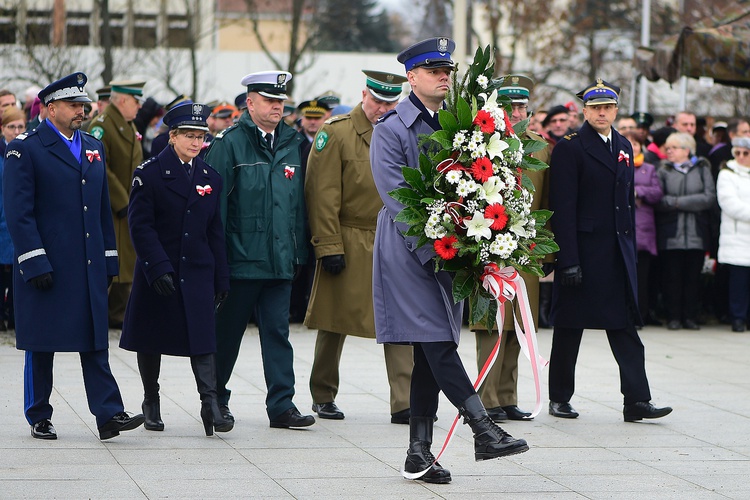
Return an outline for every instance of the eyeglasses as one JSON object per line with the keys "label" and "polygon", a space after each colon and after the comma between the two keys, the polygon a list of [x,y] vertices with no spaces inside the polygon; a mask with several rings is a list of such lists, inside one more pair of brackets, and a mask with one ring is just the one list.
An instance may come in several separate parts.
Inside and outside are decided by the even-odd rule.
{"label": "eyeglasses", "polygon": [[736,157],[744,157],[750,155],[750,151],[746,150],[742,151],[736,151],[734,155]]}
{"label": "eyeglasses", "polygon": [[197,140],[201,141],[202,143],[205,139],[205,134],[193,134],[190,133],[182,135],[190,142],[193,142]]}
{"label": "eyeglasses", "polygon": [[13,130],[22,130],[26,128],[24,125],[6,125],[5,128]]}
{"label": "eyeglasses", "polygon": [[515,111],[524,111],[528,109],[528,105],[526,104],[520,104],[512,103],[511,106],[512,110]]}

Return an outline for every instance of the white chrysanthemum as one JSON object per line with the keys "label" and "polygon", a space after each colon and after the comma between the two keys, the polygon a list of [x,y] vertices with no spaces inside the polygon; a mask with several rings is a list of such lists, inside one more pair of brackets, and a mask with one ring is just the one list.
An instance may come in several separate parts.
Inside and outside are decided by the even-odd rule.
{"label": "white chrysanthemum", "polygon": [[466,136],[464,132],[463,131],[459,131],[454,135],[453,140],[453,149],[459,149],[466,141]]}
{"label": "white chrysanthemum", "polygon": [[459,183],[456,188],[456,192],[460,197],[464,197],[468,196],[471,192],[470,190],[469,192],[468,184],[464,182],[466,180],[462,179],[462,182]]}
{"label": "white chrysanthemum", "polygon": [[432,213],[429,217],[427,221],[427,224],[432,225],[438,225],[440,222],[441,218],[438,214]]}
{"label": "white chrysanthemum", "polygon": [[471,155],[472,159],[477,159],[486,156],[486,144],[482,143],[480,143],[476,145],[476,147],[472,150]]}
{"label": "white chrysanthemum", "polygon": [[435,227],[436,240],[437,239],[442,238],[446,236],[447,234],[446,228],[441,225],[439,225]]}
{"label": "white chrysanthemum", "polygon": [[473,180],[469,180],[466,182],[466,186],[469,192],[469,193],[473,193],[479,190],[480,189],[480,185],[476,182]]}
{"label": "white chrysanthemum", "polygon": [[434,226],[426,225],[424,231],[426,237],[432,239],[437,239],[437,232],[435,227]]}
{"label": "white chrysanthemum", "polygon": [[486,89],[489,82],[489,81],[487,77],[483,75],[479,75],[476,80],[477,84],[483,89]]}
{"label": "white chrysanthemum", "polygon": [[470,143],[474,143],[479,144],[484,143],[484,133],[479,130],[474,130],[470,138]]}
{"label": "white chrysanthemum", "polygon": [[446,179],[449,183],[453,184],[457,184],[462,178],[462,172],[457,170],[449,171],[446,175]]}
{"label": "white chrysanthemum", "polygon": [[444,213],[442,217],[442,220],[443,224],[447,224],[452,223],[452,218],[449,213]]}
{"label": "white chrysanthemum", "polygon": [[517,247],[517,242],[510,233],[499,233],[495,238],[490,245],[490,252],[504,259],[508,258]]}

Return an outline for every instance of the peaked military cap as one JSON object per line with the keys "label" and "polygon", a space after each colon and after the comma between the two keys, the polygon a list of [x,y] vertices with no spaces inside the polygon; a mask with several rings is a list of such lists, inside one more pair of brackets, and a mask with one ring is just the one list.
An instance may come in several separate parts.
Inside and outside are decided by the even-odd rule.
{"label": "peaked military cap", "polygon": [[208,131],[207,120],[211,112],[211,108],[207,105],[198,103],[184,103],[173,107],[164,115],[163,122],[171,129],[192,129]]}
{"label": "peaked military cap", "polygon": [[288,99],[286,92],[286,85],[292,78],[291,73],[282,71],[263,71],[246,75],[241,81],[241,84],[247,86],[247,92],[256,92],[267,98],[284,100]]}
{"label": "peaked military cap", "polygon": [[239,111],[235,106],[226,102],[222,102],[217,105],[212,107],[210,116],[216,118],[228,118],[232,116]]}
{"label": "peaked military cap", "polygon": [[316,100],[309,100],[301,103],[298,107],[299,113],[303,116],[309,118],[322,118],[328,112],[329,108]]}
{"label": "peaked military cap", "polygon": [[247,92],[243,92],[236,96],[234,101],[236,106],[240,111],[246,109],[247,107]]}
{"label": "peaked military cap", "polygon": [[183,94],[180,94],[174,98],[174,99],[164,106],[165,110],[168,111],[178,105],[187,103],[191,103],[193,102],[191,98]]}
{"label": "peaked military cap", "polygon": [[92,102],[83,88],[87,82],[87,76],[81,72],[77,72],[53,82],[39,92],[38,96],[40,100],[45,106],[51,102],[59,100],[74,102]]}
{"label": "peaked military cap", "polygon": [[636,112],[630,116],[635,120],[638,127],[643,128],[649,129],[654,122],[654,118],[650,113],[646,112]]}
{"label": "peaked military cap", "polygon": [[404,76],[396,75],[391,73],[367,70],[362,70],[366,77],[366,86],[371,95],[377,99],[388,102],[393,102],[398,100],[402,92],[402,86],[407,80]]}
{"label": "peaked military cap", "polygon": [[122,80],[118,81],[110,81],[111,92],[114,92],[132,95],[141,102],[145,100],[143,96],[143,88],[146,83],[145,81],[129,80]]}
{"label": "peaked military cap", "polygon": [[592,84],[585,89],[575,95],[585,103],[583,105],[618,104],[620,88],[599,78],[596,82]]}
{"label": "peaked military cap", "polygon": [[446,67],[455,68],[455,62],[450,58],[455,49],[455,42],[449,38],[445,37],[434,37],[418,42],[404,50],[397,56],[398,62],[404,64],[407,72],[417,67],[424,67],[429,68]]}
{"label": "peaked military cap", "polygon": [[339,95],[332,91],[328,91],[323,94],[317,97],[316,99],[318,103],[324,106],[329,110],[333,109],[335,106],[339,105],[341,100]]}
{"label": "peaked military cap", "polygon": [[96,94],[97,94],[99,100],[106,99],[110,98],[111,92],[111,87],[109,86],[105,86],[96,90]]}
{"label": "peaked military cap", "polygon": [[498,94],[509,96],[512,102],[527,103],[529,99],[531,90],[533,90],[535,83],[530,77],[518,74],[512,74],[504,77],[501,85],[498,89]]}

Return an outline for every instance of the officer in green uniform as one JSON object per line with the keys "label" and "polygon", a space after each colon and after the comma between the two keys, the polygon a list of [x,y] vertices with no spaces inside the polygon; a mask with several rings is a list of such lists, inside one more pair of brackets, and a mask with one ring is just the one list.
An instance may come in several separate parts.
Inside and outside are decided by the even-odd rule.
{"label": "officer in green uniform", "polygon": [[[478,391],[481,399],[490,417],[497,422],[508,420],[526,420],[532,414],[519,409],[517,402],[518,358],[520,347],[515,331],[511,308],[506,306],[503,336],[495,363]],[[530,93],[534,86],[533,79],[523,75],[507,75],[497,93],[510,97],[512,104],[512,111],[510,121],[513,126],[528,118],[528,104]],[[483,367],[497,341],[497,331],[489,332],[478,325],[472,325],[472,330],[476,332],[477,361],[479,370]],[[526,172],[536,189],[532,203],[532,211],[547,207],[548,174],[546,170]],[[535,325],[538,325],[539,297],[539,278],[523,271],[521,274],[526,284]],[[550,146],[533,154],[534,157],[549,164],[550,156]],[[532,131],[526,131],[521,138],[543,141],[542,137]]]}
{"label": "officer in green uniform", "polygon": [[[372,176],[369,158],[370,142],[374,125],[381,116],[396,106],[406,78],[394,74],[365,70],[366,87],[362,92],[362,101],[350,113],[330,118],[317,134],[309,156],[305,190],[313,246],[317,260],[312,292],[305,322],[308,327],[318,329],[314,358],[310,380],[313,408],[320,418],[343,419],[345,415],[334,402],[339,386],[339,367],[342,350],[347,334],[375,339],[375,330],[372,299],[372,255],[378,211],[383,207]],[[385,359],[391,394],[390,400],[392,423],[408,423],[410,378],[413,364],[412,346],[385,344]]]}
{"label": "officer in green uniform", "polygon": [[110,103],[104,112],[93,119],[89,127],[89,132],[104,144],[110,200],[114,221],[120,269],[119,276],[115,278],[109,290],[109,326],[113,328],[121,328],[132,284],[136,255],[130,237],[127,216],[132,175],[136,168],[143,160],[141,138],[133,122],[143,101],[143,81],[111,81]]}

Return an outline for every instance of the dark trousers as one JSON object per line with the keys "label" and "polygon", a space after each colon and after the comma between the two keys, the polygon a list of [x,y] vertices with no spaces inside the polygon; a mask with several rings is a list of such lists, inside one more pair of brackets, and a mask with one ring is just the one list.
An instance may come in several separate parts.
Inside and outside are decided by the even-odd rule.
{"label": "dark trousers", "polygon": [[439,392],[442,390],[451,403],[458,408],[470,397],[476,393],[457,352],[457,345],[453,342],[427,342],[413,344],[414,354],[414,366],[412,372],[410,396],[411,416],[416,417],[434,417],[437,413]]}
{"label": "dark trousers", "polygon": [[750,267],[743,266],[727,265],[729,278],[729,309],[732,319],[747,321],[748,317],[748,309],[750,306]]}
{"label": "dark trousers", "polygon": [[274,419],[295,406],[292,400],[294,393],[293,349],[289,339],[289,317],[290,297],[292,284],[290,280],[231,280],[230,285],[230,294],[217,316],[216,321],[217,351],[216,356],[218,401],[220,405],[227,405],[232,393],[226,386],[230,378],[239,353],[241,342],[250,317],[254,310],[259,333],[264,373],[267,390],[266,407],[269,418]]}
{"label": "dark trousers", "polygon": [[666,250],[661,253],[664,272],[663,292],[666,306],[668,320],[691,320],[696,321],[700,305],[700,281],[705,252],[701,250]]}
{"label": "dark trousers", "polygon": [[[629,326],[623,329],[606,330],[607,336],[612,352],[619,367],[621,386],[621,392],[624,397],[624,404],[630,404],[640,401],[650,401],[651,397],[645,370],[645,358],[644,347],[634,326]],[[583,332],[583,329],[554,327],[549,369],[549,397],[551,401],[560,402],[569,402],[574,393],[575,387],[575,368]]]}
{"label": "dark trousers", "polygon": [[639,310],[645,324],[649,318],[652,308],[649,299],[649,278],[652,260],[654,256],[647,251],[639,251],[637,255],[638,260],[637,265],[637,277],[638,289],[637,293]]}
{"label": "dark trousers", "polygon": [[[108,359],[108,349],[97,351],[81,352],[80,357],[85,389],[90,412],[96,417],[97,427],[101,427],[116,414],[123,411],[124,407],[118,386],[111,372]],[[49,401],[53,386],[53,370],[54,352],[42,352],[26,351],[24,371],[24,395],[25,415],[28,422],[32,424],[52,417],[53,409]]]}

